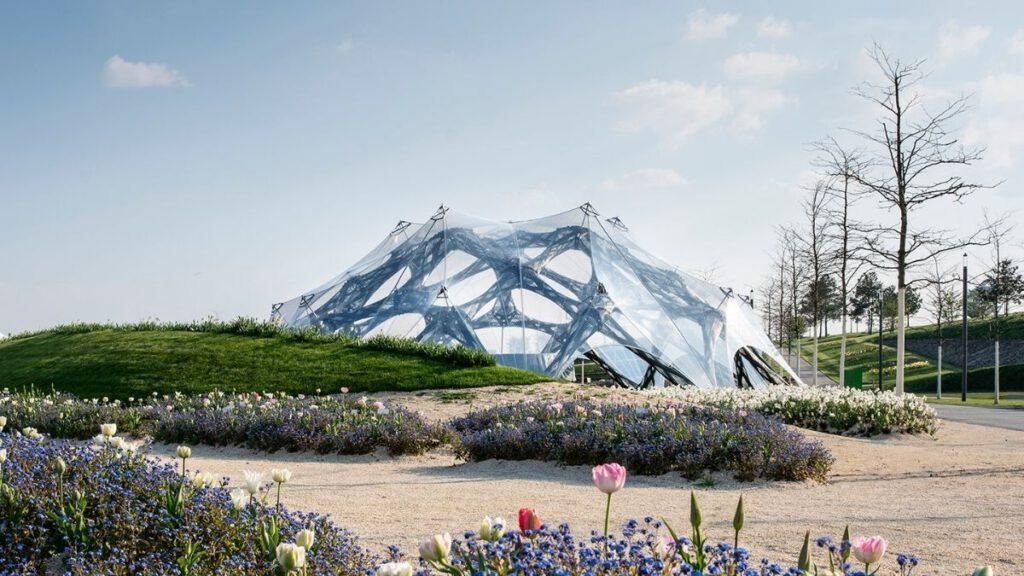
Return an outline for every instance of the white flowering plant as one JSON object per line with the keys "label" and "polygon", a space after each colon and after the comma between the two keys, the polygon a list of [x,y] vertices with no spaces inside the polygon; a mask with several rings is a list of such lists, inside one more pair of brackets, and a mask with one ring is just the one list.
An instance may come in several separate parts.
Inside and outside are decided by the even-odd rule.
{"label": "white flowering plant", "polygon": [[803,428],[847,436],[870,436],[894,433],[921,433],[932,434],[936,431],[938,421],[935,411],[920,397],[910,394],[899,395],[893,392],[870,391],[836,387],[776,386],[760,390],[738,389],[706,389],[675,387],[646,391],[645,394],[687,404],[753,411],[777,417],[786,423]]}

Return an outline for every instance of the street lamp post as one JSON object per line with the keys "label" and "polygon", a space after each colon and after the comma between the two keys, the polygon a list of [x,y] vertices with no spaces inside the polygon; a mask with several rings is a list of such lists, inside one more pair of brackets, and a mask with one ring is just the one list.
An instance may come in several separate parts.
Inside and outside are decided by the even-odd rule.
{"label": "street lamp post", "polygon": [[967,397],[968,356],[968,277],[967,254],[966,251],[963,255],[962,284],[962,360],[961,391],[961,401],[966,403]]}

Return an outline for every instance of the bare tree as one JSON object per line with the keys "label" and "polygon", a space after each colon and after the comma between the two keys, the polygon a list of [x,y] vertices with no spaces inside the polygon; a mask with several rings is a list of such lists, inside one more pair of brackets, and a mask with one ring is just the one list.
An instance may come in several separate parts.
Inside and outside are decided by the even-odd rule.
{"label": "bare tree", "polygon": [[810,285],[808,296],[810,306],[813,344],[813,383],[817,385],[818,367],[818,340],[820,336],[820,321],[823,316],[823,308],[821,284],[824,277],[829,273],[834,255],[831,239],[828,234],[829,222],[827,213],[829,200],[829,185],[825,180],[820,180],[808,190],[809,196],[804,200],[803,205],[806,229],[799,239],[803,258],[806,263]]}
{"label": "bare tree", "polygon": [[1001,307],[1004,316],[1008,315],[1010,302],[1019,302],[1024,292],[1024,282],[1012,261],[1004,258],[1004,249],[1013,230],[1013,226],[1007,223],[1008,217],[993,219],[986,212],[984,230],[991,248],[994,261],[980,288],[982,299],[992,303],[994,315],[991,325],[991,331],[994,341],[994,403],[998,404],[1000,400],[1000,348],[1001,326],[1000,317]]}
{"label": "bare tree", "polygon": [[781,251],[789,273],[789,294],[790,298],[789,307],[786,315],[786,331],[788,338],[796,340],[796,351],[795,355],[796,363],[795,371],[799,377],[801,361],[801,342],[802,332],[800,319],[798,313],[799,307],[799,295],[804,286],[806,278],[806,273],[800,250],[799,233],[793,228],[781,228],[779,232],[781,245]]}
{"label": "bare tree", "polygon": [[965,95],[952,100],[933,113],[923,106],[919,84],[925,75],[922,70],[923,61],[905,63],[891,56],[876,44],[869,54],[884,77],[883,83],[866,83],[854,89],[854,93],[877,106],[880,113],[875,131],[853,131],[870,145],[867,163],[856,175],[857,183],[878,200],[880,207],[897,216],[897,223],[864,227],[864,247],[876,267],[895,272],[897,279],[897,334],[896,393],[904,393],[906,289],[909,283],[908,272],[940,255],[967,245],[980,245],[980,232],[966,238],[957,238],[948,231],[919,227],[912,220],[913,213],[925,205],[941,199],[960,201],[973,192],[989,186],[966,181],[956,172],[980,159],[984,149],[965,147],[952,132],[952,124],[969,109]]}
{"label": "bare tree", "polygon": [[851,208],[860,195],[857,186],[857,175],[865,168],[859,152],[850,150],[842,146],[832,137],[815,145],[818,153],[815,164],[829,179],[828,193],[831,197],[827,211],[829,225],[827,234],[835,247],[835,258],[836,272],[839,282],[841,334],[839,365],[839,386],[845,386],[845,368],[850,292],[856,276],[865,262],[860,256],[859,225],[851,217]]}
{"label": "bare tree", "polygon": [[[763,311],[762,316],[769,340],[778,341],[779,334],[776,330],[776,310],[773,308],[778,294],[780,290],[780,286],[775,278],[771,277],[766,285],[762,285],[759,290],[761,302],[764,302],[760,309]],[[772,339],[775,335],[775,340]]]}
{"label": "bare tree", "polygon": [[926,308],[934,320],[936,327],[937,349],[937,380],[936,387],[937,397],[941,399],[942,385],[943,344],[944,340],[942,330],[944,322],[948,323],[953,321],[958,317],[961,304],[955,285],[960,279],[954,267],[943,268],[938,257],[933,258],[934,268],[923,278],[931,290]]}
{"label": "bare tree", "polygon": [[785,249],[785,245],[780,243],[777,247],[776,253],[774,259],[774,265],[777,276],[776,283],[778,287],[777,300],[778,304],[776,317],[778,325],[777,332],[780,349],[784,343],[786,343],[788,352],[792,353],[792,338],[788,337],[786,330],[787,323],[785,321],[786,311],[785,313],[787,290],[787,262]]}

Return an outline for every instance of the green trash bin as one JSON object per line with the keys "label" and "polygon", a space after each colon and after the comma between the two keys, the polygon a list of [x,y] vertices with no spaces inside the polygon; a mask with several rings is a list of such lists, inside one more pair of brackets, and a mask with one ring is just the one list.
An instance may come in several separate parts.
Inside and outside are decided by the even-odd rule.
{"label": "green trash bin", "polygon": [[863,385],[863,369],[859,368],[851,368],[845,370],[844,383],[846,387],[858,389],[862,389]]}

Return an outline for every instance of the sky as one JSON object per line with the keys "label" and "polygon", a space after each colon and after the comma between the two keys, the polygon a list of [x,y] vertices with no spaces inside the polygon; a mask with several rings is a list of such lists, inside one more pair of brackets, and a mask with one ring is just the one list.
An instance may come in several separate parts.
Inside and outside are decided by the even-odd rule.
{"label": "sky", "polygon": [[[0,331],[12,333],[75,321],[191,320],[206,317],[269,316],[270,304],[292,298],[347,268],[385,236],[399,220],[423,221],[441,204],[484,218],[522,221],[592,202],[603,217],[619,216],[645,248],[688,271],[713,272],[715,281],[746,292],[768,274],[777,227],[800,220],[803,187],[814,181],[811,142],[873,126],[874,111],[851,94],[851,87],[878,77],[865,52],[875,41],[903,60],[925,59],[927,102],[970,93],[972,109],[956,126],[965,142],[988,147],[984,161],[970,169],[970,177],[1000,186],[977,193],[961,206],[946,202],[919,214],[935,226],[965,232],[978,224],[984,210],[1019,220],[1024,201],[1024,5],[1013,1],[972,4],[957,2],[571,2],[206,3],[68,2],[7,4],[0,19]],[[863,211],[891,222],[868,202]]]}

